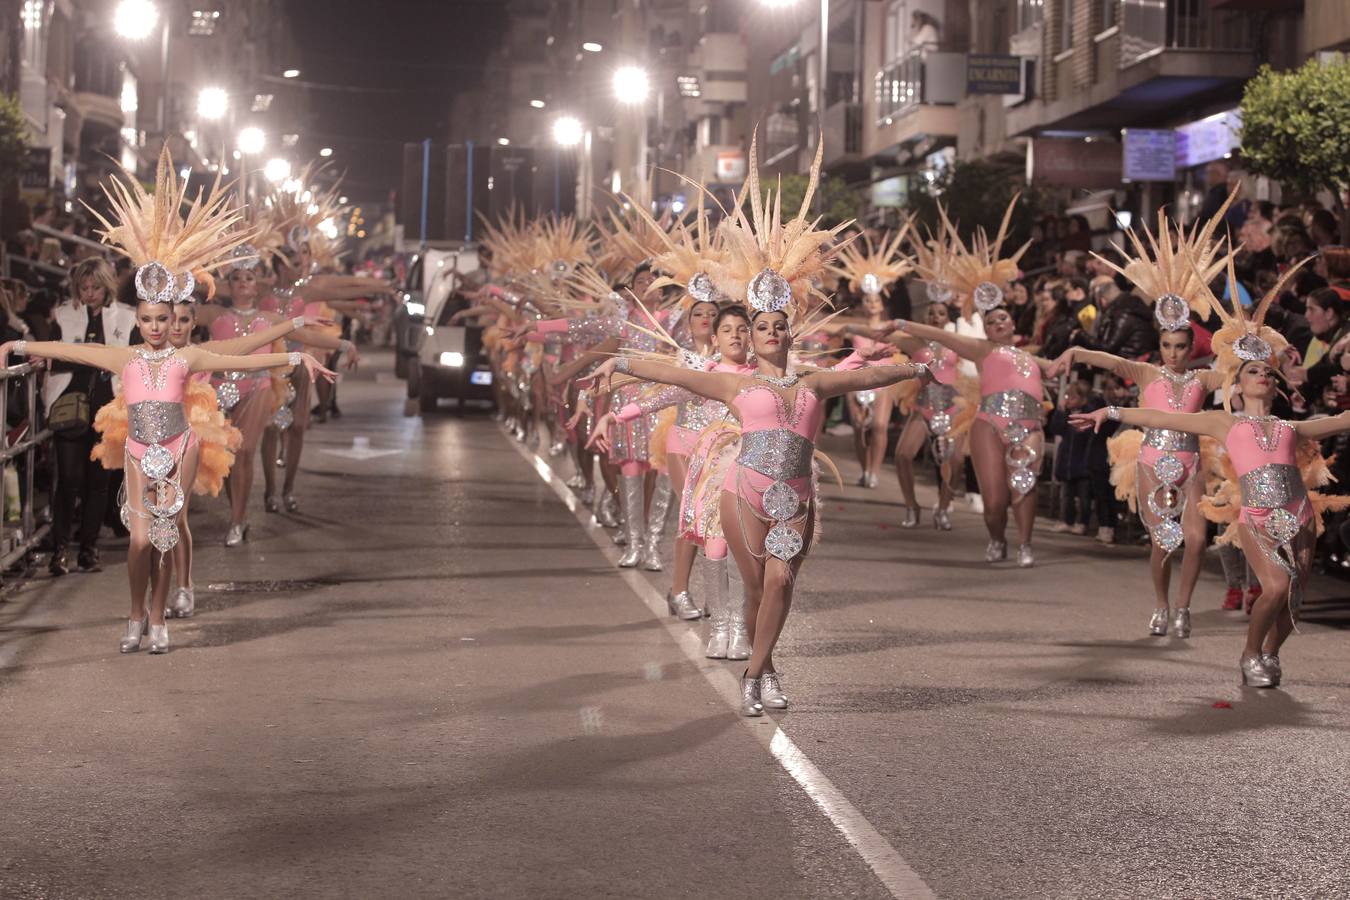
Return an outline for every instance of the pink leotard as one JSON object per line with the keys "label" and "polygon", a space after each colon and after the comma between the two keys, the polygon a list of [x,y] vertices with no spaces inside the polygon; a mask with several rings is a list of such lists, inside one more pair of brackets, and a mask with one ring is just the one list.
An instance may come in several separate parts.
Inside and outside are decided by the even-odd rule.
{"label": "pink leotard", "polygon": [[[232,309],[212,321],[210,329],[210,336],[213,341],[233,339],[272,327],[273,322],[255,310],[247,320],[241,317]],[[217,386],[228,380],[234,381],[238,387],[240,398],[246,397],[255,390],[268,385],[270,377],[268,371],[231,373],[238,376],[229,378],[220,373],[212,373],[212,385]],[[253,354],[261,354],[270,352],[270,347],[264,346],[253,351]]]}
{"label": "pink leotard", "polygon": [[1040,430],[1043,417],[1042,401],[1043,387],[1039,366],[1029,354],[1010,346],[1001,346],[986,356],[979,366],[981,397],[981,408],[976,418],[988,422],[1001,432],[1011,423],[1016,421],[1033,430]]}
{"label": "pink leotard", "polygon": [[[1284,509],[1295,515],[1300,525],[1310,520],[1312,513],[1296,460],[1297,436],[1292,426],[1274,418],[1242,418],[1229,431],[1224,445],[1238,474],[1243,500],[1240,521],[1252,526],[1263,526],[1274,510]],[[1269,438],[1263,429],[1270,426]]]}
{"label": "pink leotard", "polygon": [[759,514],[764,515],[762,495],[775,481],[782,481],[794,490],[805,505],[813,496],[811,469],[814,447],[813,436],[818,434],[825,412],[824,404],[813,390],[800,384],[791,389],[791,398],[768,384],[755,384],[744,388],[734,398],[732,405],[741,422],[741,442],[739,454],[723,485],[723,490],[735,492]]}
{"label": "pink leotard", "polygon": [[140,460],[151,442],[163,446],[176,456],[196,439],[188,424],[184,404],[188,381],[192,374],[186,360],[176,352],[161,361],[151,361],[139,350],[125,366],[121,374],[123,394],[128,410],[129,427],[126,450],[134,459]]}
{"label": "pink leotard", "polygon": [[[1142,390],[1140,398],[1140,408],[1172,412],[1196,413],[1203,409],[1205,392],[1199,378],[1190,372],[1182,379],[1163,369],[1158,377]],[[1174,456],[1185,465],[1187,480],[1197,471],[1199,455],[1199,440],[1198,436],[1166,429],[1145,429],[1143,442],[1140,449],[1140,462],[1151,467],[1166,455]]]}

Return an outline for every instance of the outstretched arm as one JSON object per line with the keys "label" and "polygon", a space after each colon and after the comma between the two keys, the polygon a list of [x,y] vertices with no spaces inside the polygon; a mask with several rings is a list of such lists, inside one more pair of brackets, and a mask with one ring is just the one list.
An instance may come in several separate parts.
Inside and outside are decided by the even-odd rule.
{"label": "outstretched arm", "polygon": [[1328,416],[1291,423],[1295,431],[1300,437],[1315,440],[1322,440],[1350,430],[1350,412],[1343,412],[1334,416]]}
{"label": "outstretched arm", "polygon": [[124,368],[132,353],[131,349],[94,344],[76,344],[59,341],[11,341],[0,345],[0,360],[7,364],[9,355],[19,353],[35,358],[58,360],[102,369],[117,374]]}
{"label": "outstretched arm", "polygon": [[1195,413],[1178,413],[1150,409],[1105,407],[1088,413],[1075,413],[1070,416],[1070,424],[1081,430],[1099,430],[1106,421],[1113,418],[1123,424],[1149,428],[1159,428],[1212,437],[1220,441],[1225,440],[1234,420],[1233,414],[1221,411],[1211,411]]}
{"label": "outstretched arm", "polygon": [[331,381],[336,378],[336,373],[325,368],[309,354],[297,352],[242,355],[223,355],[210,352],[199,347],[189,347],[181,351],[193,371],[254,371],[298,365],[303,365],[314,380],[321,378]]}
{"label": "outstretched arm", "polygon": [[551,375],[546,378],[550,384],[555,385],[569,382],[575,378],[588,367],[618,352],[619,344],[617,338],[609,338],[579,356],[570,362],[560,367]]}
{"label": "outstretched arm", "polygon": [[342,276],[321,275],[315,276],[295,289],[295,293],[307,301],[340,301],[393,293],[393,287],[383,280],[357,276]]}
{"label": "outstretched arm", "polygon": [[593,377],[603,380],[614,371],[624,372],[642,380],[673,385],[684,388],[703,397],[729,404],[733,401],[745,377],[736,374],[696,370],[645,360],[619,358],[607,362],[599,368]]}
{"label": "outstretched arm", "polygon": [[332,324],[329,320],[302,316],[279,323],[267,329],[227,340],[216,340],[204,342],[198,345],[203,350],[222,355],[247,355],[258,349],[290,335],[310,325]]}
{"label": "outstretched arm", "polygon": [[905,320],[896,320],[897,327],[905,333],[922,340],[931,340],[949,348],[965,359],[978,363],[988,355],[992,347],[989,341],[963,336],[938,328]]}
{"label": "outstretched arm", "polygon": [[1111,372],[1138,384],[1144,384],[1156,378],[1156,368],[1148,364],[1131,361],[1110,353],[1078,347],[1072,347],[1064,351],[1057,360],[1047,363],[1037,358],[1046,374],[1052,376],[1060,374],[1071,366],[1077,364],[1085,364],[1095,368]]}
{"label": "outstretched arm", "polygon": [[927,365],[909,363],[896,365],[872,365],[850,371],[824,370],[811,376],[813,389],[823,398],[839,396],[848,392],[877,389],[912,378],[932,378]]}

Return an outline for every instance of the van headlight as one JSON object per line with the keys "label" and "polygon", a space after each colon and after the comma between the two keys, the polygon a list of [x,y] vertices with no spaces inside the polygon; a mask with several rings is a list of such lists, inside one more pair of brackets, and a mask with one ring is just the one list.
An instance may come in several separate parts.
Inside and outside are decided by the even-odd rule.
{"label": "van headlight", "polygon": [[455,368],[462,367],[464,363],[464,357],[462,353],[453,351],[449,351],[440,353],[438,360],[440,365]]}

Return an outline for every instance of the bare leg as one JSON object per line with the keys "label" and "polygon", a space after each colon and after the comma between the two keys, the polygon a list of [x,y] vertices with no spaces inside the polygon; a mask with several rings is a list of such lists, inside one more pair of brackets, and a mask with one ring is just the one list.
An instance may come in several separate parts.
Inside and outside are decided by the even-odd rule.
{"label": "bare leg", "polygon": [[1004,456],[1005,450],[1002,440],[991,424],[983,420],[976,420],[971,427],[971,453],[984,505],[984,520],[991,540],[1001,541],[1005,540],[1010,498],[1007,467]]}
{"label": "bare leg", "polygon": [[242,432],[242,442],[228,477],[232,526],[241,524],[247,519],[247,506],[253,482],[255,458],[260,440],[271,414],[271,395],[269,387],[254,389],[247,397],[241,400],[232,419],[233,423]]}
{"label": "bare leg", "polygon": [[[1012,505],[1018,531],[1019,543],[1023,545],[1030,545],[1033,537],[1037,500],[1037,493],[1034,489],[1015,500]],[[1038,460],[1041,458],[1044,444],[1044,436],[1039,432],[1034,432],[1026,438],[1026,445],[1034,449],[1037,455]]]}
{"label": "bare leg", "polygon": [[873,416],[868,438],[866,470],[870,473],[878,473],[883,462],[888,439],[889,422],[894,404],[894,399],[889,391],[879,390],[873,405]]}
{"label": "bare leg", "polygon": [[1203,478],[1197,474],[1186,486],[1187,503],[1182,518],[1184,541],[1180,592],[1176,606],[1180,609],[1189,609],[1194,591],[1201,572],[1207,540],[1207,525],[1199,506],[1204,490]]}
{"label": "bare leg", "polygon": [[[689,583],[697,552],[697,545],[676,536],[674,552],[674,570],[672,574],[672,592],[677,594],[689,590]],[[672,489],[676,493],[674,501],[678,515],[679,499],[682,494],[687,475],[688,459],[685,455],[667,454],[668,475]]]}
{"label": "bare leg", "polygon": [[[744,615],[747,632],[753,647],[759,611],[762,599],[765,574],[765,563],[762,557],[762,546],[768,528],[747,508],[743,520],[740,514],[739,501],[735,493],[723,490],[720,497],[720,510],[723,532],[730,551],[736,562],[744,587]],[[759,555],[751,549],[751,541],[760,548]]]}
{"label": "bare leg", "polygon": [[866,430],[863,424],[865,420],[865,411],[851,393],[846,396],[846,401],[853,432],[855,454],[860,467],[865,475],[867,469]]}
{"label": "bare leg", "polygon": [[264,477],[265,496],[271,497],[276,495],[276,465],[279,454],[279,443],[281,439],[281,431],[269,424],[264,430],[260,443],[262,458],[262,469]]}
{"label": "bare leg", "polygon": [[189,589],[193,588],[192,571],[192,554],[193,548],[188,516],[192,493],[192,485],[195,481],[199,460],[199,450],[194,446],[193,452],[186,454],[182,463],[182,483],[184,490],[184,504],[178,516],[179,540],[171,554],[176,586]]}
{"label": "bare leg", "polygon": [[898,481],[906,506],[917,508],[918,504],[916,494],[914,470],[916,457],[922,450],[928,435],[926,423],[920,414],[914,413],[909,417],[899,437],[895,453],[895,462]]}
{"label": "bare leg", "polygon": [[[1262,592],[1253,607],[1243,653],[1248,656],[1263,653],[1278,654],[1280,648],[1292,631],[1293,624],[1289,606],[1290,579],[1282,568],[1266,556],[1250,526],[1239,525],[1240,540],[1249,564],[1259,580]],[[1294,539],[1298,576],[1305,584],[1310,571],[1315,538],[1313,525],[1309,521]]]}

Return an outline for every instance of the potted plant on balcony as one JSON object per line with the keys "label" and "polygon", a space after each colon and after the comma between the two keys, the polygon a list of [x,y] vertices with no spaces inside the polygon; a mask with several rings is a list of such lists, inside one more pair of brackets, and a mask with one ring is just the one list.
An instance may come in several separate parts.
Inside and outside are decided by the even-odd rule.
{"label": "potted plant on balcony", "polygon": [[1350,213],[1344,196],[1350,182],[1350,58],[1327,64],[1314,59],[1294,71],[1277,72],[1265,65],[1245,87],[1241,108],[1242,117],[1241,152],[1251,171],[1280,182],[1285,188],[1309,196],[1325,191],[1331,194],[1333,209],[1340,219],[1341,243],[1350,243]]}

